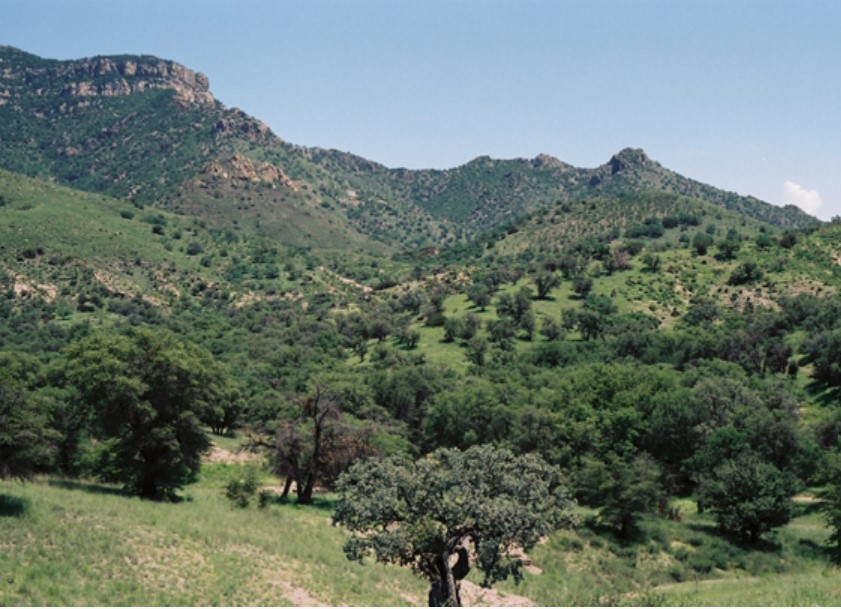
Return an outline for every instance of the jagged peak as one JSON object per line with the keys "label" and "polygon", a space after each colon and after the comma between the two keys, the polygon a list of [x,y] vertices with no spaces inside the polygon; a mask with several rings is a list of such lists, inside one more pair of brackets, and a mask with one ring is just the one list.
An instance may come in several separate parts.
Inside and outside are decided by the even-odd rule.
{"label": "jagged peak", "polygon": [[537,168],[547,167],[548,168],[565,168],[570,167],[570,165],[551,155],[543,153],[539,153],[532,161],[532,165]]}
{"label": "jagged peak", "polygon": [[611,157],[611,161],[617,159],[625,162],[638,164],[641,165],[645,165],[651,161],[644,149],[638,148],[626,147]]}
{"label": "jagged peak", "polygon": [[611,174],[615,174],[623,170],[634,167],[645,167],[654,164],[643,149],[626,147],[619,152],[613,155],[606,165],[610,170]]}

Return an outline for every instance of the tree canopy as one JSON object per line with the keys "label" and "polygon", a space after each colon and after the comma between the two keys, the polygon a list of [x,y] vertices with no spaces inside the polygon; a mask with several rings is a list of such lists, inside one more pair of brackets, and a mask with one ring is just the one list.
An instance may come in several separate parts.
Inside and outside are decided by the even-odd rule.
{"label": "tree canopy", "polygon": [[7,373],[0,369],[0,478],[13,478],[24,479],[29,478],[37,466],[47,464],[54,449],[50,441],[52,437],[51,431],[46,428],[47,418],[45,413],[39,411],[33,403],[27,390]]}
{"label": "tree canopy", "polygon": [[458,582],[469,569],[469,549],[475,551],[475,564],[484,574],[482,585],[487,586],[511,576],[520,581],[522,562],[511,553],[517,547],[528,550],[543,536],[558,528],[575,522],[574,502],[568,494],[559,469],[549,465],[535,455],[516,456],[508,450],[481,445],[462,452],[456,449],[440,449],[412,463],[396,458],[358,463],[340,478],[338,487],[341,495],[333,520],[355,534],[345,545],[345,553],[351,561],[373,556],[378,562],[408,565],[430,581],[430,605],[460,606]]}
{"label": "tree canopy", "polygon": [[211,446],[200,420],[212,413],[216,404],[224,398],[226,378],[222,369],[209,354],[198,347],[180,340],[168,332],[139,329],[128,335],[93,336],[71,345],[68,351],[68,376],[78,389],[83,400],[95,409],[99,437],[108,440],[109,477],[124,484],[127,490],[149,498],[172,497],[199,469],[201,455]]}

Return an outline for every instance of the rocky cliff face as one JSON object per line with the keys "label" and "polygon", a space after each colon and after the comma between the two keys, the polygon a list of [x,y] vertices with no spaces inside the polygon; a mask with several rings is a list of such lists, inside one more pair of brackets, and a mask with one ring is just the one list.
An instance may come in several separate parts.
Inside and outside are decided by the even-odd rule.
{"label": "rocky cliff face", "polygon": [[209,90],[209,82],[206,76],[176,63],[148,56],[136,57],[97,57],[65,62],[42,60],[35,61],[33,56],[9,47],[0,47],[0,98],[6,102],[23,95],[34,95],[40,97],[82,98],[123,96],[154,89],[169,89],[174,91],[177,99],[182,103],[213,104],[215,100]]}

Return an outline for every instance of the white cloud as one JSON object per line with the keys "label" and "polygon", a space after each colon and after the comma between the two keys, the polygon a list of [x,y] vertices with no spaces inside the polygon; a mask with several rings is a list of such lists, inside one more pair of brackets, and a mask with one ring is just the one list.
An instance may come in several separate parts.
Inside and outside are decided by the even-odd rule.
{"label": "white cloud", "polygon": [[804,211],[810,214],[814,215],[823,203],[822,199],[818,191],[814,190],[808,190],[800,184],[788,180],[783,183],[784,203],[789,204],[793,204],[799,207]]}

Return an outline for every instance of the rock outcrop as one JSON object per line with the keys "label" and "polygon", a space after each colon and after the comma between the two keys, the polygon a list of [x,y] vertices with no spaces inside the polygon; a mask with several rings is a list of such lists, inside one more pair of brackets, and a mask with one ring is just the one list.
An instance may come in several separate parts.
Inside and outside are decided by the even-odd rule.
{"label": "rock outcrop", "polygon": [[290,179],[281,169],[269,163],[254,161],[240,154],[235,155],[225,160],[214,160],[204,168],[203,174],[209,178],[228,180],[234,184],[238,182],[261,183],[276,187],[286,187],[297,191],[297,184]]}
{"label": "rock outcrop", "polygon": [[[207,76],[176,63],[149,56],[131,57],[97,57],[65,62],[46,62],[34,63],[27,60],[31,55],[3,46],[0,50],[0,98],[13,98],[20,92],[45,97],[58,95],[65,98],[76,98],[125,96],[153,89],[169,89],[174,91],[177,99],[183,103],[214,104],[215,100],[209,90],[209,82]],[[29,86],[24,87],[16,86],[24,83]]]}
{"label": "rock outcrop", "polygon": [[611,176],[626,169],[636,167],[644,167],[652,163],[643,149],[626,148],[612,156],[608,164],[610,168]]}
{"label": "rock outcrop", "polygon": [[536,168],[569,169],[571,166],[555,157],[547,154],[540,154],[532,160],[532,166]]}

